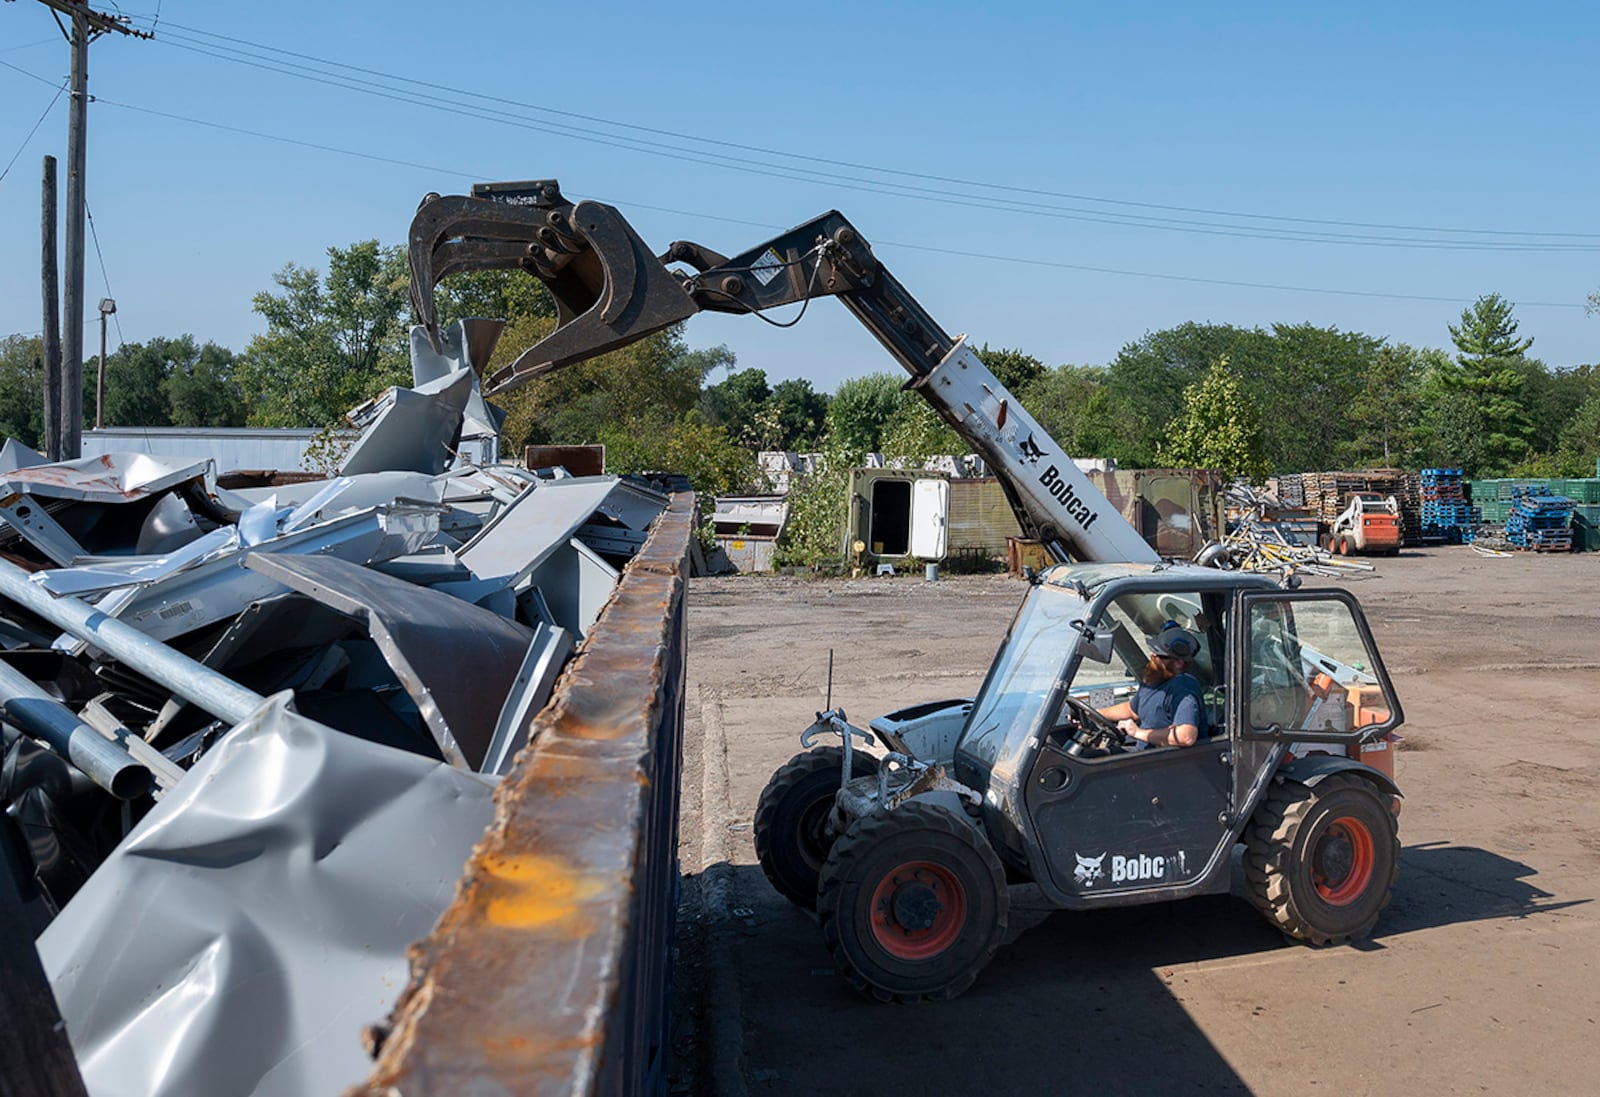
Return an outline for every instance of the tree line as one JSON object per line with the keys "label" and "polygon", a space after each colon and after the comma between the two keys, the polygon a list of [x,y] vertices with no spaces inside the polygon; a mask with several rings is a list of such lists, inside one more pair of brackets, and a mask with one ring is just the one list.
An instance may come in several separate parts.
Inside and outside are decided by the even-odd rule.
{"label": "tree line", "polygon": [[[1447,328],[1451,350],[1392,343],[1380,337],[1305,324],[1250,328],[1197,322],[1151,332],[1129,343],[1106,365],[1049,365],[1024,350],[982,347],[978,354],[1069,454],[1115,458],[1122,466],[1200,465],[1248,476],[1357,467],[1460,467],[1469,475],[1592,475],[1600,445],[1600,381],[1591,365],[1554,370],[1533,356],[1509,302],[1489,293]],[[531,443],[604,443],[614,470],[670,469],[687,473],[701,491],[722,492],[759,487],[755,456],[759,450],[827,450],[843,461],[874,451],[912,459],[966,449],[898,373],[872,371],[821,394],[806,379],[771,383],[760,367],[739,368],[728,348],[691,349],[676,327],[496,398],[509,412],[501,448],[510,455]],[[328,250],[326,270],[287,264],[252,302],[266,328],[239,353],[186,335],[123,345],[107,359],[106,425],[322,427],[339,422],[345,410],[410,377],[408,273],[402,248],[367,241]],[[462,274],[442,281],[435,294],[442,323],[470,315],[505,317],[509,322],[490,367],[502,366],[555,327],[555,307],[539,281],[521,271]],[[41,348],[37,337],[0,340],[0,430],[32,446],[41,436]],[[85,417],[94,416],[93,369],[85,368]]]}

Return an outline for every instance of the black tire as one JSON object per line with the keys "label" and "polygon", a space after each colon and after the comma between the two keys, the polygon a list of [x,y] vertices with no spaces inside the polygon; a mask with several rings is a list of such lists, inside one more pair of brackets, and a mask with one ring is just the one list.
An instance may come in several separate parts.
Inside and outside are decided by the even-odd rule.
{"label": "black tire", "polygon": [[1347,557],[1352,555],[1354,548],[1348,536],[1342,535],[1337,538],[1337,551],[1338,555]]}
{"label": "black tire", "polygon": [[817,906],[823,935],[837,968],[859,993],[886,1003],[952,999],[969,987],[1000,945],[1007,927],[1008,897],[1002,864],[982,832],[946,809],[913,801],[891,811],[860,817],[835,844],[821,872]]}
{"label": "black tire", "polygon": [[1252,901],[1268,920],[1289,937],[1315,945],[1335,944],[1368,936],[1390,899],[1398,868],[1400,847],[1395,816],[1374,784],[1352,773],[1329,775],[1313,789],[1291,781],[1274,788],[1257,811],[1248,836],[1245,862],[1246,878]]}
{"label": "black tire", "polygon": [[[760,798],[753,823],[755,850],[762,868],[776,891],[805,910],[816,909],[819,872],[833,842],[825,827],[843,770],[843,748],[826,747],[798,754],[773,774]],[[852,754],[852,778],[870,776],[878,770],[877,758],[856,750]]]}

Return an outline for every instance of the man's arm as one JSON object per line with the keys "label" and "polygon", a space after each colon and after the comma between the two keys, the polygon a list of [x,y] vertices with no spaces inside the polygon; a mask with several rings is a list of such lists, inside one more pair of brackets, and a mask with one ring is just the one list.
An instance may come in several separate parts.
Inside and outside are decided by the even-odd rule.
{"label": "man's arm", "polygon": [[1135,726],[1122,728],[1125,732],[1134,738],[1154,746],[1167,746],[1186,747],[1193,746],[1198,740],[1198,726],[1192,723],[1176,723],[1166,728],[1145,729]]}

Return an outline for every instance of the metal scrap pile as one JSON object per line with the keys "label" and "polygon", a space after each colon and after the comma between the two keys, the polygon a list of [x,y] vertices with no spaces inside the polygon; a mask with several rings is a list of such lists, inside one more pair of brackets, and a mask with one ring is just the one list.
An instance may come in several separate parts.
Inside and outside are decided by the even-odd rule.
{"label": "metal scrap pile", "polygon": [[497,432],[502,413],[484,403],[477,385],[500,325],[467,320],[449,331],[443,354],[413,336],[414,388],[394,390],[351,414],[362,432],[335,477],[289,485],[230,488],[210,464],[118,455],[52,464],[11,444],[0,457],[0,887],[17,891],[91,1093],[331,1093],[366,1076],[359,1027],[386,1014],[407,977],[406,946],[426,934],[452,896],[465,859],[491,817],[491,799],[575,647],[587,634],[669,497],[647,485],[612,477],[465,465],[454,456],[463,438]]}
{"label": "metal scrap pile", "polygon": [[1277,520],[1285,506],[1274,497],[1243,484],[1235,484],[1228,489],[1229,511],[1238,513],[1238,519],[1221,541],[1232,567],[1239,570],[1281,574],[1300,573],[1317,575],[1351,577],[1354,573],[1375,572],[1373,565],[1355,562],[1328,552],[1315,544],[1315,522],[1311,523],[1312,536],[1306,537],[1304,524]]}

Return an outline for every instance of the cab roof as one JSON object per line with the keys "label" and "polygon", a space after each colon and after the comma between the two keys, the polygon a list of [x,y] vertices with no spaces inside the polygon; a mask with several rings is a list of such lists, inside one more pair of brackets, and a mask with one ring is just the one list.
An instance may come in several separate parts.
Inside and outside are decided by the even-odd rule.
{"label": "cab roof", "polygon": [[1137,581],[1140,586],[1179,590],[1273,589],[1279,585],[1274,577],[1256,573],[1223,570],[1186,563],[1096,563],[1056,564],[1041,573],[1040,580],[1042,584],[1071,589],[1081,584],[1092,595],[1108,584]]}

